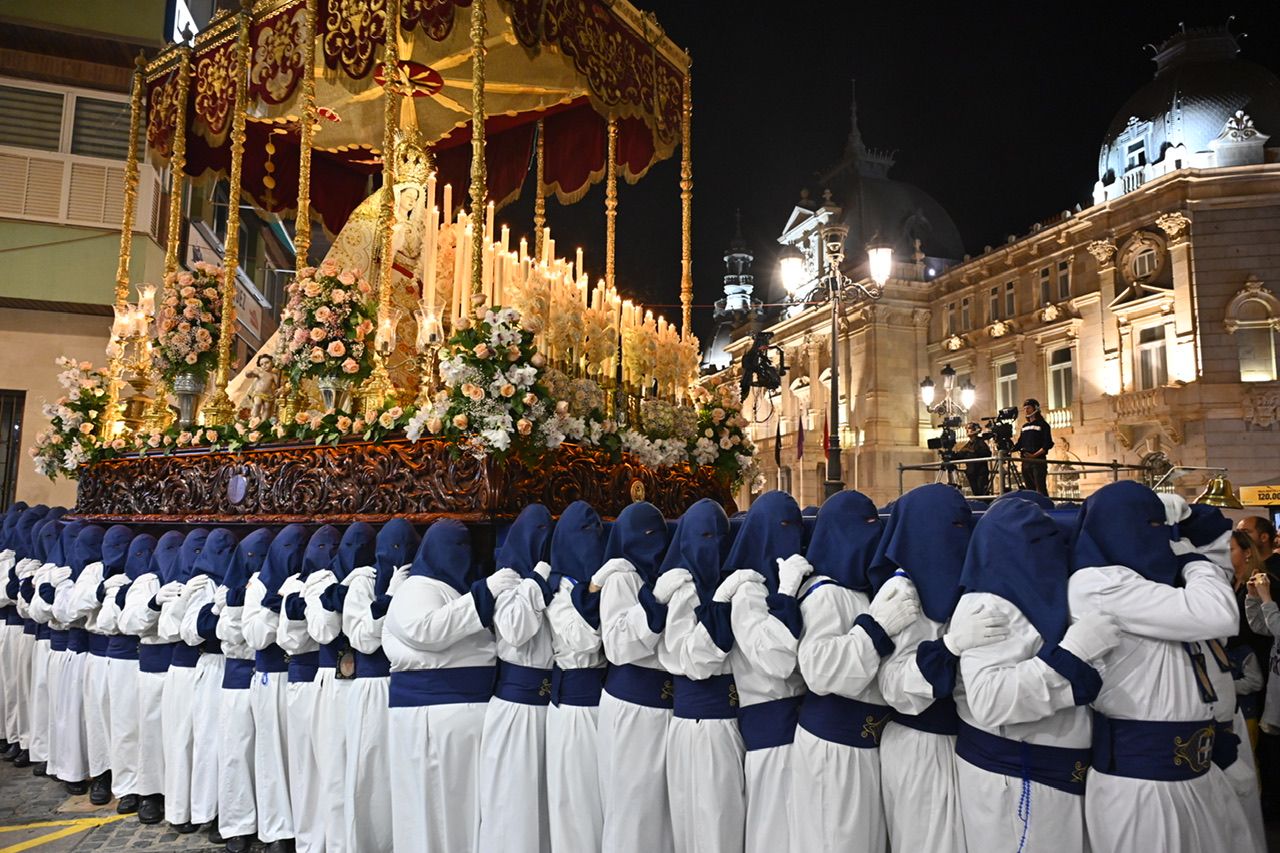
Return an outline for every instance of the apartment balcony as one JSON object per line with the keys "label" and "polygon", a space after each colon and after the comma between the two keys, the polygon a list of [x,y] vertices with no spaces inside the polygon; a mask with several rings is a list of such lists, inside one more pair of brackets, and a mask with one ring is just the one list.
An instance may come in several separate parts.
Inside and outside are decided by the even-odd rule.
{"label": "apartment balcony", "polygon": [[1198,416],[1203,407],[1201,383],[1192,383],[1187,385],[1171,384],[1148,389],[1131,391],[1108,397],[1109,419],[1122,445],[1130,447],[1135,437],[1146,428],[1157,428],[1165,433],[1174,444],[1181,444],[1183,437],[1183,424]]}
{"label": "apartment balcony", "polygon": [[[125,162],[56,152],[46,152],[0,146],[0,217],[46,223],[119,230],[123,209]],[[138,188],[134,228],[160,240],[162,211],[160,175],[150,164],[140,163]]]}

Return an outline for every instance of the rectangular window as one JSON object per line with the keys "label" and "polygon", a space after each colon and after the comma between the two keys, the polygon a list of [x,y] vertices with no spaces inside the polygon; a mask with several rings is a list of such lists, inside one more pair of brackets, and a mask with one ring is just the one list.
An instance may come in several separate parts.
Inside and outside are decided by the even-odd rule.
{"label": "rectangular window", "polygon": [[1241,325],[1233,335],[1237,344],[1240,368],[1240,377],[1242,382],[1263,382],[1274,381],[1277,377],[1274,338],[1275,334],[1268,325]]}
{"label": "rectangular window", "polygon": [[1129,144],[1126,150],[1126,170],[1133,169],[1145,165],[1146,161],[1145,156],[1145,146],[1144,141],[1140,140]]}
{"label": "rectangular window", "polygon": [[104,100],[85,97],[75,97],[70,152],[74,154],[122,161],[127,159],[130,112],[129,104],[125,102]]}
{"label": "rectangular window", "polygon": [[1073,367],[1073,350],[1069,347],[1064,347],[1051,352],[1049,358],[1049,407],[1053,409],[1069,407],[1073,401],[1074,386]]}
{"label": "rectangular window", "polygon": [[1132,262],[1132,272],[1135,279],[1143,279],[1150,276],[1156,270],[1157,264],[1157,256],[1154,249],[1147,248],[1135,256]]}
{"label": "rectangular window", "polygon": [[0,511],[7,509],[12,503],[15,497],[19,465],[24,456],[21,452],[22,438],[21,434],[25,396],[25,391],[0,390]]}
{"label": "rectangular window", "polygon": [[997,408],[1004,408],[1016,406],[1018,399],[1018,371],[1016,361],[1011,360],[1000,364],[996,368],[996,386]]}
{"label": "rectangular window", "polygon": [[990,288],[989,295],[989,321],[993,322],[1000,318],[1000,288],[997,286]]}
{"label": "rectangular window", "polygon": [[777,488],[781,491],[791,494],[792,486],[792,472],[789,466],[784,466],[778,469]]}
{"label": "rectangular window", "polygon": [[966,331],[971,330],[971,301],[969,297],[964,297],[961,301],[961,307],[960,326],[961,330]]}
{"label": "rectangular window", "polygon": [[1004,314],[1005,318],[1012,318],[1016,316],[1015,283],[1014,281],[1005,282],[1004,291]]}
{"label": "rectangular window", "polygon": [[1057,282],[1058,288],[1057,298],[1061,301],[1069,299],[1071,295],[1070,280],[1070,260],[1062,260],[1057,265]]}
{"label": "rectangular window", "polygon": [[1139,331],[1137,349],[1139,390],[1152,389],[1166,385],[1168,381],[1165,333],[1163,326],[1152,326]]}
{"label": "rectangular window", "polygon": [[65,94],[42,90],[0,86],[0,145],[49,151],[60,151]]}
{"label": "rectangular window", "polygon": [[1052,301],[1051,270],[1048,266],[1040,270],[1038,291],[1039,303],[1040,307],[1047,305]]}
{"label": "rectangular window", "polygon": [[956,303],[952,302],[947,304],[944,320],[944,334],[948,336],[952,335],[956,333]]}

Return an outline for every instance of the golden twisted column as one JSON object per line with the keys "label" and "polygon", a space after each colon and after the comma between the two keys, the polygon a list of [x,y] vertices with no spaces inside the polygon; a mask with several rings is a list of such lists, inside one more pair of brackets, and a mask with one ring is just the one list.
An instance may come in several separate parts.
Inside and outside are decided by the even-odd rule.
{"label": "golden twisted column", "polygon": [[617,148],[619,127],[615,116],[608,120],[607,137],[606,187],[605,202],[606,232],[605,263],[605,281],[608,288],[615,287],[616,223],[618,202],[617,191]]}
{"label": "golden twisted column", "polygon": [[682,92],[681,121],[681,162],[680,179],[681,201],[681,302],[682,311],[681,324],[682,335],[688,337],[692,335],[691,320],[693,297],[692,262],[692,199],[693,189],[691,135],[692,107],[691,78],[691,60],[684,77]]}
{"label": "golden twisted column", "polygon": [[230,376],[233,343],[236,332],[235,304],[239,249],[240,206],[248,92],[248,76],[251,49],[249,39],[250,13],[246,7],[239,14],[235,61],[235,93],[230,138],[230,171],[228,185],[228,215],[223,257],[222,312],[218,345],[218,363],[216,368],[214,393],[202,409],[206,425],[219,426],[230,424],[235,416],[234,406],[226,391]]}
{"label": "golden twisted column", "polygon": [[[400,91],[398,82],[400,78],[398,44],[401,0],[386,0],[386,26],[383,50],[384,102],[384,129],[382,147],[382,185],[380,193],[374,264],[378,276],[377,287],[379,320],[392,303],[393,251],[394,201],[396,132],[399,122]],[[374,367],[369,377],[361,387],[360,393],[365,413],[378,410],[395,390],[383,359],[374,346]]]}
{"label": "golden twisted column", "polygon": [[302,58],[304,70],[301,83],[301,99],[302,107],[299,120],[300,145],[299,156],[299,177],[294,239],[296,256],[295,268],[298,272],[308,265],[311,236],[310,219],[312,144],[317,116],[314,70],[315,62],[315,40],[317,9],[317,0],[306,0],[304,22],[302,34]]}
{"label": "golden twisted column", "polygon": [[[131,85],[129,134],[124,179],[120,249],[114,289],[114,306],[122,310],[128,301],[130,280],[130,264],[139,174],[137,152],[142,118],[144,85],[143,70],[146,59],[140,54],[136,59]],[[123,346],[113,339],[108,347],[108,362],[106,368],[106,384],[107,398],[100,417],[99,436],[105,438],[113,435],[120,414],[118,405],[120,377],[123,369]]]}
{"label": "golden twisted column", "polygon": [[[473,245],[471,264],[471,291],[474,296],[483,290],[483,248],[487,193],[487,178],[485,158],[485,113],[484,102],[487,47],[485,41],[487,33],[487,13],[485,0],[474,0],[472,6],[470,35],[472,44],[472,151],[470,196]],[[478,302],[473,298],[471,308],[473,315]]]}
{"label": "golden twisted column", "polygon": [[536,133],[535,191],[534,214],[533,222],[535,231],[534,238],[534,259],[541,258],[546,220],[546,208],[544,190],[545,160],[545,131],[543,119],[538,119]]}

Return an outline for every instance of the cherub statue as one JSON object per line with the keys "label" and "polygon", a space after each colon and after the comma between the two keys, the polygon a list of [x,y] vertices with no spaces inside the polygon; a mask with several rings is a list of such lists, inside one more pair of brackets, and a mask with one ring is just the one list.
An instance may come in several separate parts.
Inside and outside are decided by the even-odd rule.
{"label": "cherub statue", "polygon": [[274,408],[279,377],[272,355],[262,354],[256,358],[255,366],[246,372],[246,376],[251,382],[249,396],[251,401],[250,420],[267,420],[271,415]]}

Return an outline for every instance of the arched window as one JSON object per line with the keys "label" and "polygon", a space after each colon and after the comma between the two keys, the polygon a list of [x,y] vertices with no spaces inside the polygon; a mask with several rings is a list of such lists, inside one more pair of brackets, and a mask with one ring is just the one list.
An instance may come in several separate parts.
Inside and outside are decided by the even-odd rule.
{"label": "arched window", "polygon": [[1228,306],[1225,327],[1235,340],[1239,362],[1240,378],[1242,382],[1264,382],[1277,380],[1277,367],[1275,337],[1280,328],[1280,300],[1267,289],[1261,280],[1251,276]]}

